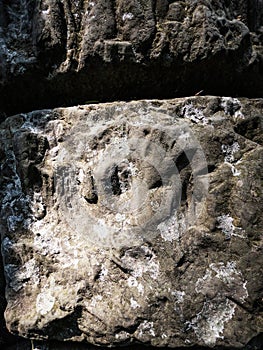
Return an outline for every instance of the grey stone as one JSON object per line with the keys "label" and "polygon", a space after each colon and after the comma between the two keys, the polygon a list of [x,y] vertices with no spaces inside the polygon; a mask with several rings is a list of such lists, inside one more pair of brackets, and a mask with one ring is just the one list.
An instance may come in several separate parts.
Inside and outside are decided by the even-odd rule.
{"label": "grey stone", "polygon": [[101,101],[140,98],[162,98],[191,95],[203,90],[204,94],[261,97],[263,92],[262,69],[262,32],[263,0],[234,0],[230,1],[206,0],[199,1],[137,0],[96,0],[45,0],[36,2],[31,0],[14,0],[10,2],[0,0],[0,84],[0,104],[2,113],[13,114],[18,112],[63,105],[68,106],[92,100]]}
{"label": "grey stone", "polygon": [[198,97],[169,100],[120,102],[37,111],[8,118],[1,126],[0,148],[1,166],[0,186],[2,250],[6,280],[6,295],[7,305],[5,316],[8,329],[13,333],[29,339],[71,341],[103,346],[124,345],[136,343],[161,347],[200,346],[212,347],[217,346],[241,348],[262,332],[262,176],[262,123],[263,101],[222,97]]}

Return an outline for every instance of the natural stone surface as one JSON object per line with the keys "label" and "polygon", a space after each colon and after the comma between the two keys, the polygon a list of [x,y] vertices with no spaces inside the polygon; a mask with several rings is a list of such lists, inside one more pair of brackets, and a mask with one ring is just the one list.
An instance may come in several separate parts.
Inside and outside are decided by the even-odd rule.
{"label": "natural stone surface", "polygon": [[[259,333],[262,328],[262,254],[261,250],[262,218],[262,100],[196,97],[180,100],[124,103],[41,111],[15,116],[1,126],[0,147],[0,189],[2,249],[6,279],[0,274],[0,315],[5,310],[6,302],[3,296],[5,285],[8,304],[6,318],[8,327],[15,335],[11,337],[0,317],[0,344],[12,343],[9,349],[94,349],[85,343],[123,345],[131,341],[160,346],[231,346],[249,350],[261,350],[263,341]],[[24,111],[98,101],[146,98],[162,98],[200,94],[260,97],[263,93],[263,0],[207,0],[195,1],[143,0],[75,0],[0,0],[0,122],[9,115]],[[78,341],[83,339],[84,344],[54,343],[53,339]],[[43,339],[44,343],[16,338],[17,334],[29,338]]]}
{"label": "natural stone surface", "polygon": [[162,347],[194,346],[209,346],[243,347],[263,330],[262,313],[262,213],[263,205],[262,192],[263,168],[262,127],[263,99],[254,100],[212,97],[190,97],[184,99],[122,102],[38,111],[9,118],[1,124],[0,151],[1,164],[0,184],[2,250],[7,286],[6,290],[7,308],[5,314],[8,329],[15,334],[33,339],[89,342],[98,345],[123,345],[133,342]]}
{"label": "natural stone surface", "polygon": [[24,0],[0,1],[0,111],[9,114],[60,105],[67,106],[93,100],[98,101],[141,98],[159,98],[192,95],[202,90],[204,94],[261,97],[263,92],[262,66],[263,0],[187,0],[183,1],[153,0],[44,0],[40,1]]}

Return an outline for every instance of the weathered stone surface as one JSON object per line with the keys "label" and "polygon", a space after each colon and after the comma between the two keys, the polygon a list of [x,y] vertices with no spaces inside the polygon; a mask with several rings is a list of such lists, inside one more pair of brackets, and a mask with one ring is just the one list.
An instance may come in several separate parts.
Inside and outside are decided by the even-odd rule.
{"label": "weathered stone surface", "polygon": [[44,0],[40,1],[24,0],[0,0],[0,83],[0,111],[10,114],[30,110],[62,105],[67,106],[93,100],[98,101],[141,98],[159,98],[192,95],[203,89],[204,94],[260,97],[263,93],[262,66],[263,0],[187,0],[183,1],[149,0],[140,1],[136,0]]}
{"label": "weathered stone surface", "polygon": [[7,284],[6,292],[7,306],[5,314],[8,329],[15,334],[32,339],[71,340],[103,345],[121,345],[137,342],[148,345],[173,347],[198,345],[207,346],[243,347],[262,331],[262,211],[263,207],[262,190],[263,165],[262,128],[263,99],[254,100],[212,97],[190,97],[184,99],[122,102],[37,111],[8,118],[1,126],[0,148],[1,166],[0,186],[2,250]]}

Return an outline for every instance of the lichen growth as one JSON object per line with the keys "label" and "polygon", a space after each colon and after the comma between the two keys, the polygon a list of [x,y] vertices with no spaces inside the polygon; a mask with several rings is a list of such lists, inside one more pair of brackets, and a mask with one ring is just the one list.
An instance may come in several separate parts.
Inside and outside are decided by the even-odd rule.
{"label": "lichen growth", "polygon": [[192,103],[188,103],[190,104],[186,104],[181,110],[181,114],[186,118],[190,120],[195,123],[199,124],[206,125],[208,124],[208,120],[200,109],[194,107]]}

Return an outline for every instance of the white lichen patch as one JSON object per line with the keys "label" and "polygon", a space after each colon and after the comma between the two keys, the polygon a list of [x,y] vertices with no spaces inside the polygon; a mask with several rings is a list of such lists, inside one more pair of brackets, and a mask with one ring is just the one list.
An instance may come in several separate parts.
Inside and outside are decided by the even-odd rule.
{"label": "white lichen patch", "polygon": [[126,216],[127,215],[118,213],[115,215],[115,219],[118,223],[123,222],[125,221],[126,217]]}
{"label": "white lichen patch", "polygon": [[246,282],[243,277],[241,271],[237,269],[236,262],[230,261],[225,264],[222,262],[214,263],[210,264],[203,277],[199,278],[198,279],[195,286],[196,293],[201,293],[205,295],[209,292],[212,292],[215,296],[215,302],[223,297],[223,292],[220,287],[215,287],[221,289],[219,290],[215,289],[214,286],[221,286],[215,283],[216,279],[222,282],[222,286],[223,285],[227,286],[226,290],[233,289],[232,297],[233,297],[242,302],[248,297],[248,292],[246,288]]}
{"label": "white lichen patch", "polygon": [[28,260],[25,264],[20,267],[16,265],[12,264],[6,264],[5,268],[5,272],[8,280],[9,282],[9,286],[16,292],[23,288],[26,284],[30,283],[32,285],[38,285],[39,281],[39,275],[40,271],[35,259]]}
{"label": "white lichen patch", "polygon": [[134,18],[134,15],[133,14],[129,12],[130,13],[124,13],[122,17],[122,19],[123,21],[130,20]]}
{"label": "white lichen patch", "polygon": [[2,219],[6,221],[6,226],[9,231],[14,232],[20,228],[27,229],[30,222],[30,213],[29,204],[30,200],[29,196],[25,195],[23,191],[20,178],[17,172],[16,158],[13,151],[8,151],[6,165],[10,170],[9,170],[12,175],[9,175],[9,181],[6,185],[1,188],[1,206],[0,211]]}
{"label": "white lichen patch", "polygon": [[36,251],[43,255],[52,255],[59,254],[62,250],[61,244],[61,240],[53,234],[51,233],[55,231],[55,229],[54,225],[49,224],[44,222],[39,221],[34,223],[30,226],[31,230],[32,228],[36,234],[34,238],[34,244]]}
{"label": "white lichen patch", "polygon": [[23,115],[25,118],[25,120],[22,126],[21,125],[21,130],[23,129],[27,131],[31,131],[33,134],[37,134],[41,132],[40,131],[38,127],[31,122],[30,118],[27,117],[27,115]]}
{"label": "white lichen patch", "polygon": [[205,275],[197,280],[195,287],[196,292],[204,294],[209,286],[213,281],[216,278],[220,279],[227,283],[232,282],[235,274],[236,274],[235,263],[233,262],[228,262],[226,267],[223,263],[211,264],[209,265],[209,269],[206,270]]}
{"label": "white lichen patch", "polygon": [[41,11],[42,16],[45,18],[49,15],[50,11],[49,7],[48,9],[44,10]]}
{"label": "white lichen patch", "polygon": [[186,229],[186,225],[185,218],[180,214],[175,213],[171,218],[169,218],[158,225],[157,228],[160,232],[162,238],[166,241],[171,242],[179,239],[182,232]]}
{"label": "white lichen patch", "polygon": [[217,217],[218,226],[217,227],[222,230],[222,231],[225,235],[226,239],[230,239],[234,233],[235,229],[235,227],[233,224],[234,219],[228,214],[226,215],[224,215]]}
{"label": "white lichen patch", "polygon": [[132,309],[140,308],[140,306],[135,299],[131,298],[130,299],[130,304]]}
{"label": "white lichen patch", "polygon": [[45,215],[46,209],[41,193],[34,192],[33,198],[32,199],[30,203],[30,207],[33,215],[36,219],[40,219],[44,217]]}
{"label": "white lichen patch", "polygon": [[240,299],[242,302],[246,302],[245,301],[248,297],[249,296],[247,288],[247,281],[245,281],[242,286],[244,293],[244,295],[240,297]]}
{"label": "white lichen patch", "polygon": [[206,125],[208,124],[208,120],[203,113],[202,110],[198,109],[199,108],[194,107],[192,103],[188,103],[190,104],[187,104],[183,107],[182,108],[181,112],[184,117],[190,120],[195,123],[200,124]]}
{"label": "white lichen patch", "polygon": [[22,214],[18,215],[9,215],[7,219],[7,226],[9,231],[16,231],[21,223],[22,223],[24,218]]}
{"label": "white lichen patch", "polygon": [[3,251],[4,252],[8,254],[9,254],[12,249],[13,249],[14,245],[12,241],[7,237],[5,237],[2,242],[1,247]]}
{"label": "white lichen patch", "polygon": [[55,303],[55,298],[49,290],[46,290],[37,295],[36,302],[36,308],[37,312],[41,314],[41,315],[45,315],[51,311]]}
{"label": "white lichen patch", "polygon": [[240,149],[238,142],[235,142],[231,145],[227,145],[223,144],[221,147],[223,154],[225,155],[224,162],[230,166],[233,176],[240,176],[241,172],[232,164],[238,164],[242,161],[235,161],[235,153],[239,151]]}
{"label": "white lichen patch", "polygon": [[139,326],[136,332],[137,334],[138,332],[138,338],[142,338],[146,335],[154,337],[156,335],[155,332],[154,326],[153,322],[151,322],[144,320]]}
{"label": "white lichen patch", "polygon": [[136,278],[131,276],[127,279],[128,286],[131,287],[136,287],[138,286],[138,282]]}
{"label": "white lichen patch", "polygon": [[145,273],[149,273],[150,275],[153,279],[157,279],[159,274],[159,263],[158,261],[154,261],[154,259],[151,259],[147,262],[149,263],[144,264],[142,261],[140,264],[140,262],[136,265],[134,266],[133,275],[136,277],[140,277]]}
{"label": "white lichen patch", "polygon": [[132,287],[137,288],[138,291],[140,295],[144,294],[144,286],[140,283],[138,281],[135,277],[131,276],[127,279],[128,286],[131,288]]}
{"label": "white lichen patch", "polygon": [[115,338],[121,340],[125,340],[129,338],[130,336],[130,334],[124,331],[122,331],[120,332],[115,334]]}
{"label": "white lichen patch", "polygon": [[222,280],[224,283],[228,283],[229,284],[234,281],[235,278],[239,276],[241,276],[241,272],[236,269],[236,263],[233,261],[229,261],[225,266],[225,264],[221,262],[217,263],[213,263],[209,265],[210,269],[216,273],[215,277]]}
{"label": "white lichen patch", "polygon": [[231,169],[233,176],[240,176],[241,172],[234,166],[231,164]]}
{"label": "white lichen patch", "polygon": [[137,176],[139,171],[135,164],[124,159],[123,161],[118,164],[118,171],[120,188],[122,193],[124,193],[128,191],[131,188],[132,184],[133,178]]}
{"label": "white lichen patch", "polygon": [[184,291],[174,290],[176,291],[172,291],[171,294],[176,298],[175,303],[176,304],[185,302],[184,301],[185,293]]}
{"label": "white lichen patch", "polygon": [[242,109],[237,111],[234,113],[234,119],[235,121],[239,119],[245,119],[245,117],[243,113],[242,114]]}
{"label": "white lichen patch", "polygon": [[[60,274],[52,273],[48,276],[43,277],[41,281],[41,288],[39,294],[35,295],[36,305],[36,311],[41,315],[46,315],[51,312],[52,317],[60,319],[60,318],[64,317],[73,311],[76,306],[78,290],[82,289],[85,284],[83,281],[75,281],[72,284],[72,277],[74,280],[74,276],[70,276],[65,272],[61,270],[61,275],[63,278],[67,278],[67,282],[66,286],[55,278]],[[48,319],[51,316],[47,316]]]}
{"label": "white lichen patch", "polygon": [[239,146],[238,142],[235,142],[231,145],[227,145],[223,144],[221,147],[222,151],[225,156],[224,161],[227,163],[233,163],[235,160],[235,153],[239,151],[240,150],[240,146]]}
{"label": "white lichen patch", "polygon": [[129,256],[125,257],[125,262],[130,269],[131,269],[131,273],[133,277],[137,278],[138,277],[142,277],[145,273],[149,274],[151,278],[156,279],[157,279],[159,275],[160,265],[156,255],[151,249],[145,246],[143,246],[140,248],[144,251],[145,257],[144,259],[139,259]]}
{"label": "white lichen patch", "polygon": [[234,235],[234,237],[238,237],[243,239],[247,237],[246,236],[244,232],[241,227],[236,227],[233,223],[234,219],[229,215],[231,214],[225,214],[218,217],[217,216],[217,221],[218,225],[217,226],[224,234],[226,239],[231,239]]}
{"label": "white lichen patch", "polygon": [[109,272],[107,268],[106,268],[103,264],[100,272],[99,275],[99,280],[103,282],[105,281],[106,277],[107,277]]}
{"label": "white lichen patch", "polygon": [[137,288],[139,293],[142,294],[144,294],[144,286],[140,283],[139,282]]}
{"label": "white lichen patch", "polygon": [[103,299],[102,295],[96,295],[94,296],[93,297],[90,303],[91,308],[92,307],[96,307],[97,303],[103,300]]}
{"label": "white lichen patch", "polygon": [[224,339],[223,331],[224,333],[225,324],[233,317],[235,312],[236,304],[227,299],[223,303],[215,304],[211,301],[205,302],[201,311],[191,321],[186,323],[187,329],[192,329],[195,333],[198,339],[203,341],[206,345],[211,346],[215,345],[218,338]]}
{"label": "white lichen patch", "polygon": [[222,97],[221,100],[221,106],[223,109],[225,114],[230,115],[234,117],[234,120],[240,119],[244,119],[244,116],[242,112],[242,106],[240,101],[236,98],[226,97]]}

